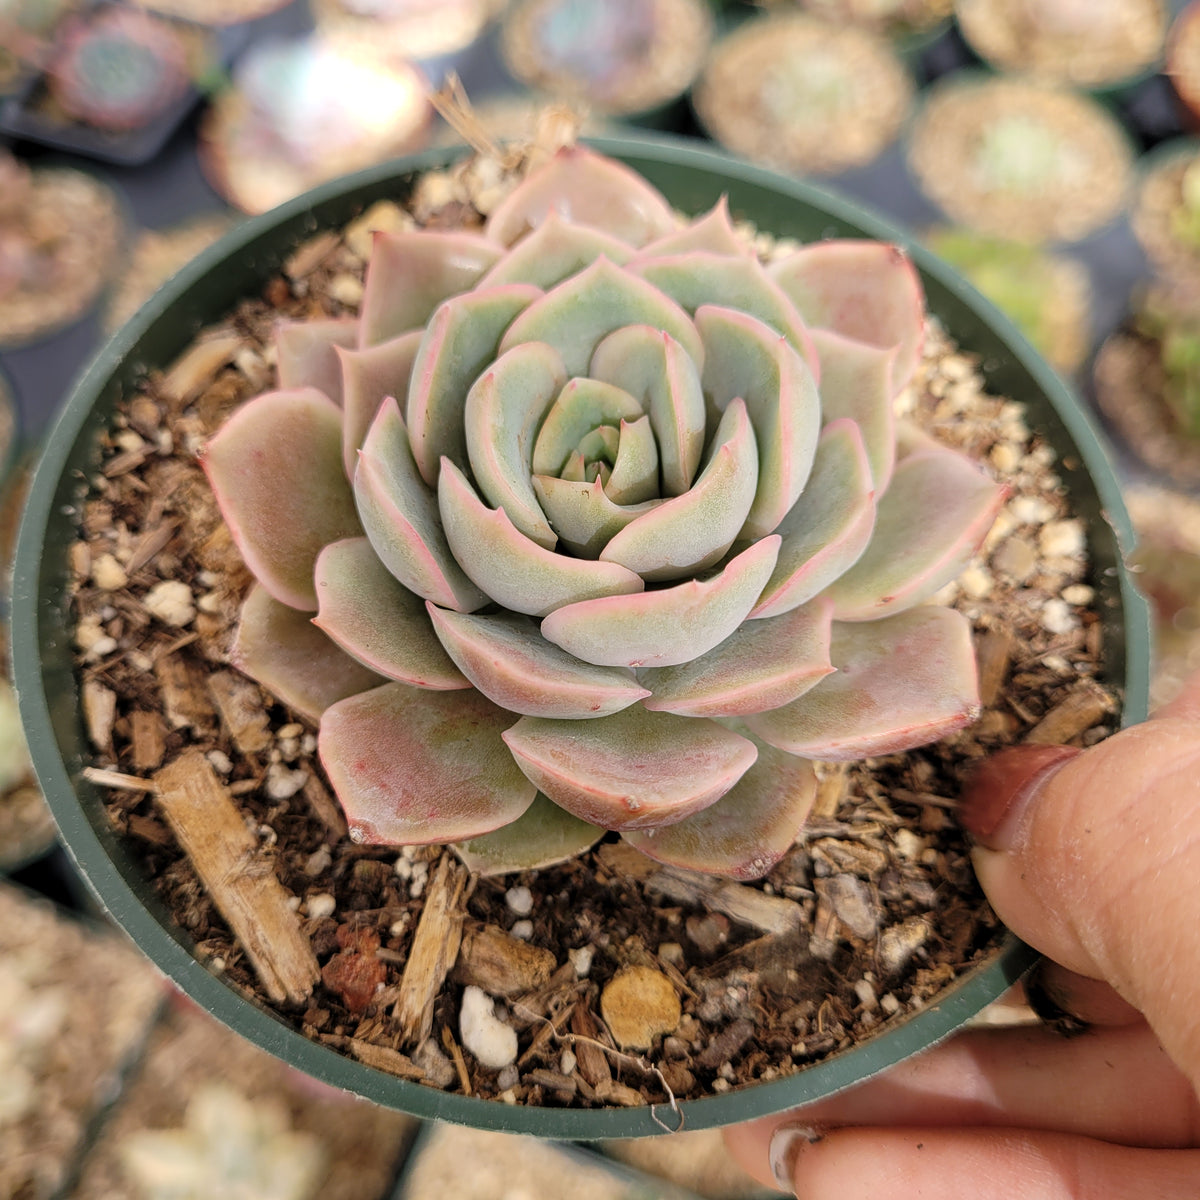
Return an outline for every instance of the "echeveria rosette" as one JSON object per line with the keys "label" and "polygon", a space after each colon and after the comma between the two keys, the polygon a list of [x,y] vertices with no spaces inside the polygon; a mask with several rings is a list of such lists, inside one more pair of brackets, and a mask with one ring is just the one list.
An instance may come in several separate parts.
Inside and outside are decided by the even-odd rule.
{"label": "echeveria rosette", "polygon": [[208,444],[203,460],[232,533],[257,581],[244,606],[233,661],[320,726],[319,753],[356,838],[376,843],[451,843],[473,868],[496,872],[541,866],[583,851],[610,829],[656,860],[741,879],[762,876],[793,844],[816,794],[815,760],[847,760],[906,750],[964,727],[979,711],[969,622],[927,601],[962,569],[985,535],[1005,494],[972,461],[919,435],[898,437],[892,402],[920,359],[925,311],[917,272],[896,246],[860,241],[815,242],[765,266],[734,232],[725,204],[682,226],[662,196],[626,167],[575,147],[528,175],[478,232],[417,231],[377,236],[359,318],[283,326],[277,340],[280,388],[244,404]]}

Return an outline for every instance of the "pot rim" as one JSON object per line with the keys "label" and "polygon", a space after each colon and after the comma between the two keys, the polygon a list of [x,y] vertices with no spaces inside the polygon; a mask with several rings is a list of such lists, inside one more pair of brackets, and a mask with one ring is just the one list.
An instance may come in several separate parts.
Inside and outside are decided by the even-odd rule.
{"label": "pot rim", "polygon": [[[669,1107],[582,1109],[517,1106],[444,1092],[385,1074],[314,1041],[241,995],[199,962],[133,863],[121,863],[120,843],[102,816],[94,824],[76,786],[84,761],[65,761],[52,713],[78,728],[81,724],[71,672],[46,677],[41,644],[67,639],[68,619],[53,597],[60,596],[64,564],[42,565],[49,522],[60,514],[73,476],[63,477],[94,410],[107,403],[118,370],[128,366],[143,337],[203,278],[225,263],[249,256],[258,238],[284,227],[309,237],[321,227],[313,211],[369,187],[448,164],[466,151],[440,148],[373,167],[327,184],[235,227],[184,269],[108,341],[81,375],[48,435],[20,530],[13,590],[14,677],[35,767],[72,859],[111,916],[179,987],[230,1028],[316,1078],[418,1116],[559,1139],[628,1138],[735,1123],[805,1103],[853,1085],[950,1035],[1027,971],[1038,956],[1009,933],[992,955],[962,976],[932,1004],[863,1042],[787,1077]],[[1132,543],[1132,532],[1110,459],[1091,417],[1012,325],[969,285],[889,222],[825,189],[795,180],[679,139],[640,136],[587,139],[596,148],[645,171],[682,169],[717,177],[722,188],[753,187],[814,210],[833,225],[856,227],[860,236],[898,242],[906,248],[920,269],[997,336],[1021,373],[1047,397],[1075,445],[1119,546],[1115,562],[1123,616],[1125,721],[1145,718],[1149,684],[1149,610],[1121,564],[1120,550]],[[184,330],[181,350],[197,330]],[[279,263],[286,251],[256,269]]]}

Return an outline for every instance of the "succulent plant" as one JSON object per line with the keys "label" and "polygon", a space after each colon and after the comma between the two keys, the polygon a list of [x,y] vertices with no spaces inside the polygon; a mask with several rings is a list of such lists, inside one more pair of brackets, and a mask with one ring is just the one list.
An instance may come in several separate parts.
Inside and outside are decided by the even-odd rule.
{"label": "succulent plant", "polygon": [[269,1098],[260,1098],[254,1103],[227,1085],[210,1084],[199,1087],[188,1103],[184,1127],[175,1129],[141,1130],[125,1138],[120,1147],[122,1165],[138,1196],[150,1200],[203,1200],[217,1196],[235,1200],[304,1200],[317,1195],[325,1165],[322,1147],[312,1135],[293,1130],[285,1106]]}
{"label": "succulent plant", "polygon": [[188,85],[188,62],[182,40],[168,22],[143,12],[112,7],[69,21],[57,44],[48,76],[54,98],[67,116],[108,131],[126,131],[140,127],[157,116],[182,95]]}
{"label": "succulent plant", "polygon": [[203,462],[232,535],[257,582],[246,597],[231,655],[241,669],[319,724],[319,756],[358,841],[451,844],[477,870],[537,867],[582,851],[611,829],[654,859],[740,879],[763,875],[792,845],[815,796],[814,760],[851,760],[905,750],[961,728],[979,712],[970,625],[958,612],[925,603],[964,567],[989,528],[1005,492],[967,458],[895,423],[892,402],[920,359],[925,314],[919,275],[898,246],[859,240],[814,242],[765,266],[734,231],[725,203],[683,225],[660,194],[625,166],[575,146],[537,167],[491,212],[483,233],[422,230],[376,236],[359,317],[284,324],[277,334],[279,387],[238,408],[204,448]]}

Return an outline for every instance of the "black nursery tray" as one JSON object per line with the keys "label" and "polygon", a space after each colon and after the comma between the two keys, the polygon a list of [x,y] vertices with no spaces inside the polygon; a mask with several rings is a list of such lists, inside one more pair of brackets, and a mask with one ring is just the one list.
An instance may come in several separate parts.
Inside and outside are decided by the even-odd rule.
{"label": "black nursery tray", "polygon": [[[210,76],[227,67],[245,45],[251,33],[245,24],[214,28],[180,18],[155,13],[157,19],[175,28],[185,38],[193,82],[176,101],[138,128],[111,132],[73,119],[56,110],[50,95],[44,70],[36,67],[25,72],[7,97],[0,104],[0,133],[109,163],[133,166],[152,160],[203,95],[195,80],[202,75]],[[103,2],[92,6],[90,12],[130,7],[119,3]]]}

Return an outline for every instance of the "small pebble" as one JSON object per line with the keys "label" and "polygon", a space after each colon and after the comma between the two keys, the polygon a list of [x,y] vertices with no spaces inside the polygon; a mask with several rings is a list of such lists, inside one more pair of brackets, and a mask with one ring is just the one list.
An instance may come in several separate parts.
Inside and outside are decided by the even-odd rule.
{"label": "small pebble", "polygon": [[590,972],[594,956],[594,946],[587,945],[582,947],[568,951],[568,958],[578,978],[586,978]]}
{"label": "small pebble", "polygon": [[309,772],[301,768],[289,769],[281,763],[272,763],[268,768],[265,789],[269,798],[276,801],[289,799],[303,789],[309,778]]}
{"label": "small pebble", "polygon": [[[460,1036],[464,1047],[484,1066],[498,1071],[514,1063],[517,1056],[518,1040],[516,1031],[496,1017],[493,1000],[477,986],[469,985],[463,991],[459,1022]],[[515,1080],[506,1086],[514,1086]]]}
{"label": "small pebble", "polygon": [[569,1077],[575,1070],[577,1063],[577,1057],[571,1050],[567,1049],[562,1052],[560,1058],[559,1067],[562,1074]]}
{"label": "small pebble", "polygon": [[232,771],[233,765],[228,755],[219,749],[214,749],[207,752],[206,757],[209,762],[217,773],[223,775],[227,775]]}
{"label": "small pebble", "polygon": [[506,904],[510,911],[520,917],[527,917],[533,912],[533,896],[531,890],[525,886],[518,886],[508,889],[505,895]]}
{"label": "small pebble", "polygon": [[112,554],[105,554],[100,556],[92,563],[91,572],[93,583],[99,588],[106,591],[118,590],[126,586],[128,578],[125,570]]}
{"label": "small pebble", "polygon": [[684,953],[681,944],[677,942],[663,942],[658,946],[657,955],[661,960],[679,968],[684,963]]}
{"label": "small pebble", "polygon": [[322,845],[307,858],[302,869],[305,875],[312,877],[319,875],[331,865],[332,859],[329,847]]}
{"label": "small pebble", "polygon": [[964,593],[972,599],[982,599],[992,591],[994,582],[990,574],[981,566],[975,564],[968,567],[960,576],[958,582]]}
{"label": "small pebble", "polygon": [[635,965],[620,970],[602,991],[600,999],[601,1012],[616,1042],[623,1048],[648,1049],[658,1035],[676,1031],[683,1013],[677,992],[665,975],[649,967]]}
{"label": "small pebble", "polygon": [[1076,628],[1078,624],[1078,620],[1068,604],[1060,598],[1050,598],[1045,604],[1042,609],[1039,620],[1042,627],[1052,634],[1065,634]]}
{"label": "small pebble", "polygon": [[154,616],[170,626],[181,627],[191,622],[196,614],[190,587],[178,580],[163,580],[150,589],[143,600],[144,607]]}
{"label": "small pebble", "polygon": [[1043,554],[1049,557],[1074,557],[1082,554],[1085,547],[1085,534],[1082,522],[1076,519],[1068,519],[1049,522],[1043,527],[1039,535],[1039,545]]}

